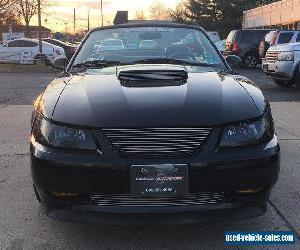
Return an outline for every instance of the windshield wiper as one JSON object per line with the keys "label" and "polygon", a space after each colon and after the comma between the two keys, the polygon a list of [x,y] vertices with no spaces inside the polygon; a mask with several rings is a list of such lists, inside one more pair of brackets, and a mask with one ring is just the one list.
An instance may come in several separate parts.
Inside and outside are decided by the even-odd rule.
{"label": "windshield wiper", "polygon": [[113,66],[117,66],[121,65],[121,62],[117,61],[98,60],[97,60],[92,60],[90,61],[86,61],[82,63],[72,65],[72,69],[79,69],[86,70],[91,68],[95,69],[96,68],[103,68]]}
{"label": "windshield wiper", "polygon": [[147,59],[135,61],[131,64],[149,64],[153,63],[170,64],[184,65],[191,66],[199,66],[210,67],[214,66],[214,64],[204,63],[187,61],[183,60],[167,58],[153,58],[151,59]]}

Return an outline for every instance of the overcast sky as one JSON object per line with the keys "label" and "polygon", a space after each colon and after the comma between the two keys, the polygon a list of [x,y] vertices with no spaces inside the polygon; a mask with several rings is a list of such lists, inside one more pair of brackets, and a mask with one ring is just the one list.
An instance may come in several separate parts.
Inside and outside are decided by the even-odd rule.
{"label": "overcast sky", "polygon": [[[66,29],[70,32],[74,31],[73,30],[73,9],[76,8],[77,25],[77,29],[83,29],[87,27],[87,19],[89,9],[90,11],[90,21],[92,27],[99,26],[101,21],[100,16],[100,0],[64,0],[62,1],[54,0],[54,6],[50,8],[43,10],[43,25],[50,28],[54,31],[65,31]],[[105,24],[112,23],[115,15],[116,11],[121,10],[129,10],[129,18],[133,19],[135,18],[136,10],[144,10],[146,15],[151,4],[155,3],[155,0],[103,0],[104,22]],[[174,8],[179,1],[180,0],[160,0],[163,3],[168,7]],[[36,16],[31,24],[37,24]]]}

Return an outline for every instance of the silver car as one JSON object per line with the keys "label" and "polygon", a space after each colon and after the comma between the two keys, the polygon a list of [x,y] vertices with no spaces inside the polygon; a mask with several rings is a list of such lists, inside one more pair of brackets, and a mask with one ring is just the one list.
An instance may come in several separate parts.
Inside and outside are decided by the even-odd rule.
{"label": "silver car", "polygon": [[287,87],[295,85],[300,87],[300,42],[294,43],[286,44],[270,47],[267,52],[265,58],[262,62],[262,66],[264,73],[272,78],[276,84],[280,86]]}

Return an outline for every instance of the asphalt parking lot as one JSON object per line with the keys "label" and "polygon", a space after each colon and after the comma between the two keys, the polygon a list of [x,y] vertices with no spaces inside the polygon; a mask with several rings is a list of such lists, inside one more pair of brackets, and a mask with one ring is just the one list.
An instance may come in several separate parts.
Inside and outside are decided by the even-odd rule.
{"label": "asphalt parking lot", "polygon": [[[270,100],[276,125],[276,131],[280,140],[282,152],[282,161],[280,178],[272,193],[268,206],[268,212],[263,216],[255,219],[232,222],[212,223],[199,225],[173,226],[153,226],[135,227],[131,226],[121,227],[64,223],[51,220],[45,216],[36,200],[33,192],[30,174],[28,138],[30,131],[30,118],[32,101],[55,75],[51,74],[0,73],[0,230],[0,249],[144,249],[231,249],[231,246],[223,246],[224,236],[224,231],[269,231],[278,230],[285,231],[294,230],[299,238],[300,232],[300,111],[300,89],[279,88],[263,75],[260,69],[254,70],[241,70],[240,73],[256,81],[259,86]],[[244,247],[238,246],[233,249],[300,249],[300,243],[298,238],[296,245],[288,246],[270,246],[258,247],[248,246]]]}

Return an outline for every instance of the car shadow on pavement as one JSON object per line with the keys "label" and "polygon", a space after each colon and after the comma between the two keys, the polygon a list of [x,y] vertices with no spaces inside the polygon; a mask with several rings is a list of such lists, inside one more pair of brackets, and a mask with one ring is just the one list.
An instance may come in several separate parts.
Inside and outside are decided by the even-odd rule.
{"label": "car shadow on pavement", "polygon": [[264,94],[270,101],[271,102],[299,102],[300,100],[300,88],[298,87],[281,87],[275,84],[272,79],[268,78],[263,72],[261,69],[257,68],[255,69],[239,69],[238,72],[239,74],[248,78],[254,82],[255,82],[258,87],[262,90]]}
{"label": "car shadow on pavement", "polygon": [[[232,222],[210,223],[206,223],[195,225],[152,226],[106,226],[70,223],[56,222],[50,223],[53,231],[60,232],[60,239],[70,243],[79,248],[85,247],[89,249],[93,249],[97,246],[102,246],[107,249],[193,249],[229,249],[232,247],[224,245],[224,232],[229,231],[263,231],[288,230],[283,221],[279,218],[274,210],[269,206],[267,213],[263,216],[248,220],[243,220]],[[293,245],[284,249],[295,249]],[[254,249],[250,246],[242,249]],[[71,249],[73,245],[68,245]],[[267,247],[259,249],[269,249]],[[276,247],[271,249],[277,249]]]}

